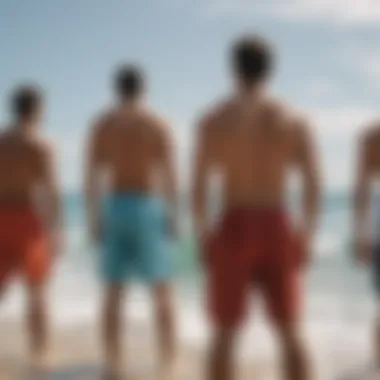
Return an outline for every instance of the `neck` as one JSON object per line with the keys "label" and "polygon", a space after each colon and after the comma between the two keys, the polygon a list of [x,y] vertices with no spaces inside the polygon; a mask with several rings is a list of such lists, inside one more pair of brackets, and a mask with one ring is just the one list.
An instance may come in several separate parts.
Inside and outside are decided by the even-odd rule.
{"label": "neck", "polygon": [[260,85],[246,86],[248,85],[242,85],[238,87],[238,92],[237,90],[238,96],[239,98],[246,101],[254,101],[261,97],[265,92],[265,90],[264,86]]}
{"label": "neck", "polygon": [[35,121],[29,120],[19,120],[15,125],[17,133],[25,135],[30,135],[36,133],[38,125],[39,124]]}
{"label": "neck", "polygon": [[135,99],[127,99],[121,100],[120,104],[120,108],[123,109],[129,110],[130,109],[138,109],[141,105],[141,99],[137,98]]}

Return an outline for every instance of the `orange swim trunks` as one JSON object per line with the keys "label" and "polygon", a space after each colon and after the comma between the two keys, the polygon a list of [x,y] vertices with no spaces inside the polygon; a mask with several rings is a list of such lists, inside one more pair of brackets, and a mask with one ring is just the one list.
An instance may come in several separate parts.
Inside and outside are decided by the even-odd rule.
{"label": "orange swim trunks", "polygon": [[20,275],[26,279],[29,283],[36,284],[42,283],[48,274],[50,263],[44,230],[37,214],[29,207],[9,207],[0,209],[0,287],[15,275]]}
{"label": "orange swim trunks", "polygon": [[299,242],[284,211],[275,209],[243,208],[226,212],[215,231],[204,242],[204,254],[208,269],[208,304],[212,319],[216,325],[229,328],[238,326],[245,317],[248,301],[252,290],[259,290],[264,298],[271,320],[276,324],[292,323],[298,319],[299,315],[301,298],[300,267],[303,251]]}

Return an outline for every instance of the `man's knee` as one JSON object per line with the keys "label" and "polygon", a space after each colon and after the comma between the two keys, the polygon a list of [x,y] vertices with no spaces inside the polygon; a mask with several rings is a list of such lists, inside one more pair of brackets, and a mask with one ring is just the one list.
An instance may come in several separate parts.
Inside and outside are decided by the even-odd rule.
{"label": "man's knee", "polygon": [[236,331],[234,328],[230,328],[218,327],[215,331],[213,335],[213,345],[221,350],[226,351],[232,349],[232,347],[234,343],[236,335]]}
{"label": "man's knee", "polygon": [[1,284],[0,285],[0,303],[4,297],[5,289],[5,285]]}
{"label": "man's knee", "polygon": [[45,287],[41,284],[29,284],[28,289],[28,299],[30,307],[30,308],[35,309],[39,309],[45,306],[46,300]]}
{"label": "man's knee", "polygon": [[303,352],[304,348],[304,344],[302,335],[298,327],[294,325],[282,325],[277,328],[279,338],[282,346],[285,351],[290,354],[297,354]]}
{"label": "man's knee", "polygon": [[155,295],[155,300],[156,312],[159,318],[166,319],[167,319],[171,318],[173,305],[172,300],[172,293],[171,289],[169,285],[163,284],[164,285],[160,285],[156,286],[154,291]]}
{"label": "man's knee", "polygon": [[299,327],[295,324],[279,323],[276,328],[277,332],[277,334],[281,344],[286,347],[296,347],[301,345],[302,343],[302,336]]}
{"label": "man's knee", "polygon": [[121,285],[109,285],[105,291],[104,302],[106,308],[109,309],[114,309],[118,307],[121,301],[121,300],[123,289]]}

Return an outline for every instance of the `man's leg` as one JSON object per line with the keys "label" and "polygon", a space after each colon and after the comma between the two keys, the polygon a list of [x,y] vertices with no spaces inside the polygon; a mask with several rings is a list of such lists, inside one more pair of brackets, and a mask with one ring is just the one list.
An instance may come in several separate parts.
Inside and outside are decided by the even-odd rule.
{"label": "man's leg", "polygon": [[373,342],[372,342],[375,355],[376,366],[380,371],[380,251],[377,247],[374,251],[374,259],[373,270],[374,280],[373,284],[376,297],[376,319],[373,328]]}
{"label": "man's leg", "polygon": [[213,334],[211,338],[211,346],[208,361],[207,376],[207,380],[235,380],[235,343],[239,329],[245,317],[247,306],[248,297],[250,293],[250,283],[252,274],[250,270],[250,266],[245,264],[244,260],[239,260],[235,258],[245,257],[236,249],[235,254],[224,255],[221,247],[218,252],[221,252],[220,256],[223,260],[218,260],[214,259],[214,265],[209,267],[208,288],[208,307],[213,328]]}
{"label": "man's leg", "polygon": [[28,284],[28,293],[27,322],[29,331],[30,349],[32,357],[33,366],[39,367],[44,366],[44,360],[46,359],[48,340],[48,325],[47,316],[46,293],[46,289],[45,284],[40,283],[38,284]]}
{"label": "man's leg", "polygon": [[175,337],[175,326],[173,304],[173,298],[171,285],[168,283],[162,283],[154,286],[153,291],[153,295],[155,307],[155,316],[157,329],[158,347],[158,351],[161,369],[161,371],[169,376],[174,369],[176,356]]}
{"label": "man's leg", "polygon": [[0,282],[0,303],[1,303],[4,297],[5,291],[6,286]]}
{"label": "man's leg", "polygon": [[106,379],[117,379],[121,371],[121,358],[120,337],[122,336],[121,325],[121,304],[123,292],[123,285],[119,284],[113,284],[111,285],[107,285],[104,296],[102,316],[102,334],[106,371]]}
{"label": "man's leg", "polygon": [[374,340],[375,358],[377,367],[380,371],[380,309],[379,311],[378,309],[377,314],[374,331]]}
{"label": "man's leg", "polygon": [[235,329],[225,328],[218,328],[214,333],[211,344],[210,354],[208,366],[208,373],[207,380],[231,380],[235,379],[234,372],[234,362],[233,358],[235,350],[234,348],[235,344],[236,333]]}
{"label": "man's leg", "polygon": [[[12,280],[15,273],[14,273],[17,269],[17,263],[14,261],[9,261],[8,257],[6,263],[0,263],[0,303],[1,303],[10,284],[11,280]],[[3,251],[0,252],[3,253]]]}
{"label": "man's leg", "polygon": [[306,347],[297,326],[293,325],[281,325],[277,330],[280,342],[283,362],[284,378],[288,380],[309,380],[311,377],[311,373],[309,360]]}
{"label": "man's leg", "polygon": [[209,288],[210,315],[213,326],[214,326],[208,362],[207,376],[207,380],[235,380],[235,344],[238,332],[245,316],[246,305],[249,292],[249,280],[248,271],[241,268],[235,272],[233,265],[230,265],[231,271],[226,271],[216,272],[210,271]]}

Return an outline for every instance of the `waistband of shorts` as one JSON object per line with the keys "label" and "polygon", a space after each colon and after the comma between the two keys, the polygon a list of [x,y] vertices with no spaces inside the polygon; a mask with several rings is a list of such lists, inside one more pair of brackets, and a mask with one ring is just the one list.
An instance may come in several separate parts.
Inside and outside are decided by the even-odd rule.
{"label": "waistband of shorts", "polygon": [[126,191],[120,192],[113,192],[108,194],[104,197],[104,201],[106,205],[119,204],[164,204],[164,199],[159,195],[147,192],[130,191]]}
{"label": "waistband of shorts", "polygon": [[264,216],[288,216],[288,211],[287,207],[282,204],[272,204],[270,205],[245,205],[230,207],[226,208],[222,213],[222,215],[231,216],[257,217]]}
{"label": "waistband of shorts", "polygon": [[290,219],[289,212],[285,206],[281,205],[276,205],[266,206],[256,205],[254,206],[241,206],[228,208],[220,214],[220,221],[229,222],[234,222],[255,223],[253,224],[269,222],[268,223],[276,222],[287,223]]}

